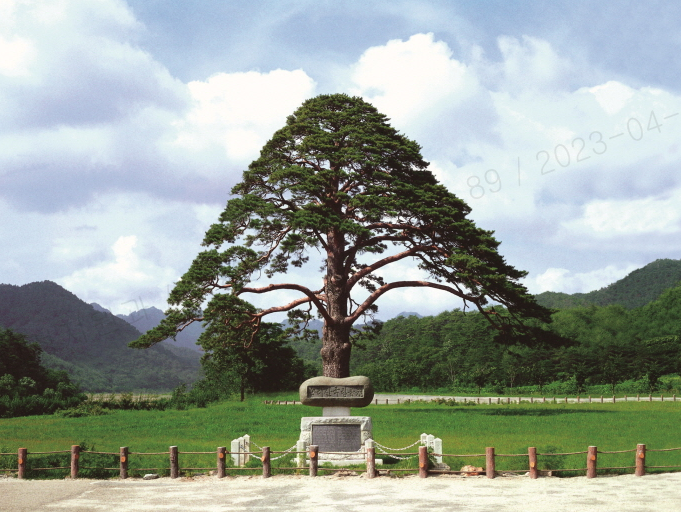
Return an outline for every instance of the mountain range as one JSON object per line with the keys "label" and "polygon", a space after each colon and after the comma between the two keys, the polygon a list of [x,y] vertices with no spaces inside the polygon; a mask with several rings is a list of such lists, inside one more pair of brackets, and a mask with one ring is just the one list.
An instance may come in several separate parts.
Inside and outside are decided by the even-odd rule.
{"label": "mountain range", "polygon": [[95,392],[126,391],[167,391],[183,383],[190,383],[198,378],[200,369],[198,352],[184,349],[185,353],[160,345],[144,350],[130,349],[127,344],[140,336],[140,331],[123,319],[117,317],[107,311],[98,310],[50,280],[19,286],[0,284],[0,327],[9,328],[27,336],[30,341],[38,343],[43,350],[42,361],[47,367],[67,371],[74,380],[80,383],[84,391]]}
{"label": "mountain range", "polygon": [[[147,308],[125,315],[113,315],[110,311],[95,303],[89,305],[54,282],[44,281],[19,286],[0,284],[0,327],[10,328],[25,335],[43,348],[43,363],[51,368],[64,370],[88,392],[134,391],[167,391],[182,383],[191,383],[199,377],[201,352],[196,343],[203,327],[197,322],[178,335],[176,342],[168,340],[144,351],[128,348],[128,343],[159,323],[164,316],[163,312],[155,307]],[[618,304],[630,309],[645,305],[657,299],[665,290],[673,287],[681,282],[681,260],[661,259],[648,264],[606,287],[587,293],[572,294],[545,292],[536,296],[538,303],[550,308],[565,309],[593,304],[599,306]],[[320,342],[312,343],[294,339],[291,344],[301,358],[308,361],[320,362]],[[314,319],[308,327],[321,333],[323,322]],[[396,316],[423,318],[416,312],[403,312]]]}

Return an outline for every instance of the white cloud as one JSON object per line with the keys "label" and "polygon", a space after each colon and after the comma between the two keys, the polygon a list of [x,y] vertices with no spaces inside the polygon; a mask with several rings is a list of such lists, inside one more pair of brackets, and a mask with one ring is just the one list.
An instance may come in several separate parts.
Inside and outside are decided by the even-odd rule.
{"label": "white cloud", "polygon": [[0,73],[9,77],[24,76],[29,75],[29,69],[35,55],[35,50],[33,45],[28,39],[18,38],[6,39],[0,35]]}
{"label": "white cloud", "polygon": [[452,52],[446,43],[434,40],[433,33],[412,35],[407,41],[393,40],[384,45],[367,49],[353,68],[352,80],[357,87],[351,92],[363,96],[381,111],[391,117],[397,126],[409,126],[415,123],[420,124],[437,115],[437,110],[443,108],[443,104],[449,107],[455,106],[464,102],[476,93],[477,87],[475,76],[470,73],[466,65],[459,61],[451,58]]}
{"label": "white cloud", "polygon": [[525,283],[531,293],[537,294],[546,291],[561,292],[570,294],[575,293],[584,293],[602,288],[616,282],[641,266],[629,264],[623,267],[611,265],[588,272],[574,273],[564,268],[549,268],[542,274],[526,278]]}
{"label": "white cloud", "polygon": [[615,114],[624,108],[630,99],[634,96],[635,92],[633,89],[619,82],[613,81],[609,81],[603,84],[588,89],[594,95],[598,102],[607,114],[611,115]]}
{"label": "white cloud", "polygon": [[585,205],[581,218],[563,223],[564,227],[571,231],[598,238],[610,238],[648,234],[656,234],[665,235],[677,233],[681,230],[681,189],[668,198],[651,197],[629,200],[596,200]]}
{"label": "white cloud", "polygon": [[160,282],[170,284],[177,278],[175,270],[169,267],[162,267],[140,257],[135,250],[138,241],[136,236],[120,236],[112,246],[113,259],[95,266],[78,269],[71,274],[56,281],[86,302],[95,302],[110,305],[113,312],[120,312],[124,303],[120,303],[121,297],[129,297],[133,300],[138,298],[140,290],[144,290],[145,296],[152,290],[166,291],[159,286]]}
{"label": "white cloud", "polygon": [[501,65],[503,85],[504,89],[516,92],[533,91],[545,89],[549,92],[561,86],[563,81],[571,68],[570,63],[565,59],[560,57],[547,41],[530,36],[524,35],[521,41],[513,37],[501,36],[497,39],[499,49],[503,57]]}
{"label": "white cloud", "polygon": [[227,158],[243,164],[256,158],[261,148],[274,132],[283,126],[286,118],[306,99],[314,95],[316,84],[303,70],[290,71],[278,69],[267,73],[251,71],[244,73],[221,73],[211,76],[207,81],[194,81],[187,84],[192,98],[192,108],[183,120],[176,123],[179,132],[176,142],[179,147],[196,152],[216,145],[224,149]]}

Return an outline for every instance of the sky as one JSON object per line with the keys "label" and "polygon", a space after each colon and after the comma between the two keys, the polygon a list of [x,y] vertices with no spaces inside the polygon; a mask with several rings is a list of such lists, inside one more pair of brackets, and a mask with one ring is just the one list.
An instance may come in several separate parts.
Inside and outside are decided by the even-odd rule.
{"label": "sky", "polygon": [[[0,283],[19,285],[51,279],[85,300],[124,314],[152,305],[165,310],[167,294],[198,254],[204,233],[218,217],[243,171],[270,137],[304,100],[322,94],[342,92],[362,97],[388,116],[396,129],[418,143],[437,178],[472,207],[471,217],[481,229],[493,230],[508,263],[529,273],[524,282],[530,291],[585,292],[598,289],[659,258],[681,259],[681,68],[681,3],[652,1],[386,1],[73,0],[0,0]],[[396,289],[379,300],[380,318],[387,319],[404,310],[431,314],[461,306],[452,296],[436,291]],[[320,281],[316,267],[298,270],[286,278],[313,286]],[[385,271],[385,277],[419,274],[410,261]],[[257,296],[253,303],[263,308],[295,295]]]}

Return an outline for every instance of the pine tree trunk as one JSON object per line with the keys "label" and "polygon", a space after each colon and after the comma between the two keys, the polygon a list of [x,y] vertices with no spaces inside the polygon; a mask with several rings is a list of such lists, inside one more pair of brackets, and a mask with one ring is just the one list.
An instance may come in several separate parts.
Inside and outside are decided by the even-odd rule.
{"label": "pine tree trunk", "polygon": [[350,331],[349,327],[325,324],[323,332],[322,347],[321,352],[323,364],[323,376],[330,377],[342,378],[350,376],[350,364],[351,346],[349,338]]}
{"label": "pine tree trunk", "polygon": [[349,367],[351,350],[350,335],[351,325],[345,322],[348,315],[348,298],[345,288],[347,277],[344,267],[344,260],[345,240],[343,234],[333,228],[328,234],[327,241],[327,270],[326,281],[327,311],[332,321],[325,320],[323,331],[321,353],[323,365],[323,375],[329,377],[342,378],[351,376]]}

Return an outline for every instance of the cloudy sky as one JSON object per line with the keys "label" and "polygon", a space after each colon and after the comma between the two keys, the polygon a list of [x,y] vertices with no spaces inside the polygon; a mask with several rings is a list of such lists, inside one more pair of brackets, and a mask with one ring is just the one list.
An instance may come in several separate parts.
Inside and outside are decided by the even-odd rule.
{"label": "cloudy sky", "polygon": [[[584,292],[599,288],[658,258],[681,259],[681,80],[681,4],[674,2],[486,1],[387,1],[71,0],[0,0],[0,283],[18,284],[54,280],[88,302],[97,302],[118,314],[153,305],[164,309],[168,291],[198,253],[203,233],[219,214],[240,174],[286,117],[306,99],[321,93],[343,92],[364,97],[390,118],[397,129],[421,144],[433,171],[446,186],[469,203],[478,226],[496,231],[501,253],[516,267],[530,272],[525,284],[533,291]],[[380,301],[383,319],[405,310],[431,314],[458,306],[450,297],[397,290]],[[303,272],[290,278],[309,283],[316,276]],[[397,275],[414,272],[407,266],[391,271]]]}

